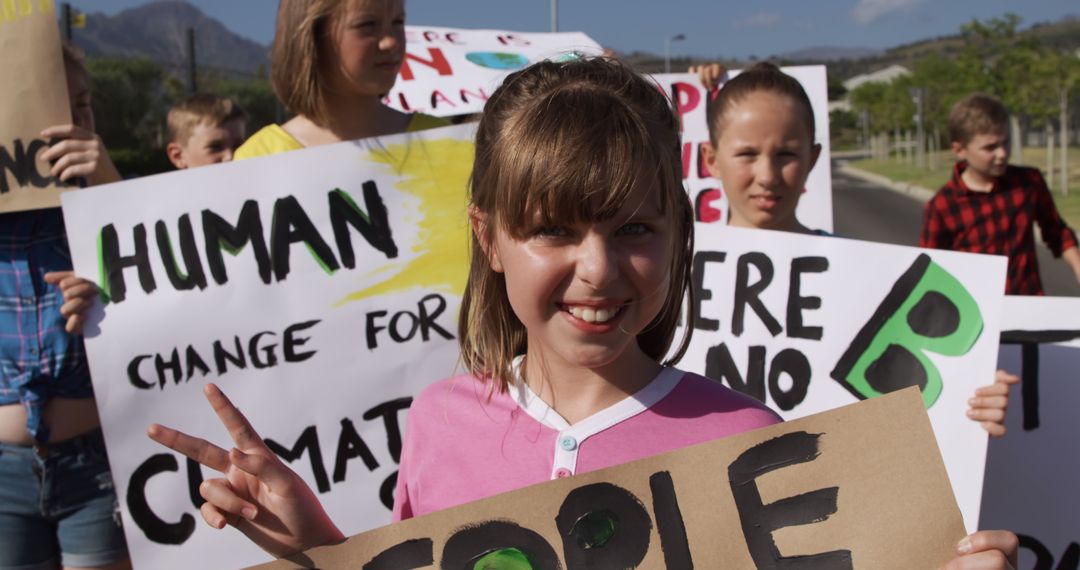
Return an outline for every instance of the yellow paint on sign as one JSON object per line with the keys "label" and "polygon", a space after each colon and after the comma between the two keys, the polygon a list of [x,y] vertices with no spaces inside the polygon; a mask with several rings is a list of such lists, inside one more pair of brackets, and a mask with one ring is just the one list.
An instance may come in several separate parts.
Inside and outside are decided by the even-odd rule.
{"label": "yellow paint on sign", "polygon": [[467,278],[469,258],[468,252],[469,236],[466,189],[472,166],[474,148],[472,142],[454,139],[421,140],[409,144],[389,145],[370,154],[363,159],[390,166],[398,177],[395,189],[419,199],[416,241],[412,251],[418,255],[399,269],[391,265],[373,271],[370,275],[393,272],[389,277],[376,284],[349,294],[338,302],[338,306],[349,302],[384,294],[420,288],[458,295],[463,293]]}
{"label": "yellow paint on sign", "polygon": [[53,0],[0,0],[0,23],[7,22],[12,22],[18,19],[33,15],[35,11],[34,7],[37,6],[36,13],[45,14],[53,14],[55,10]]}

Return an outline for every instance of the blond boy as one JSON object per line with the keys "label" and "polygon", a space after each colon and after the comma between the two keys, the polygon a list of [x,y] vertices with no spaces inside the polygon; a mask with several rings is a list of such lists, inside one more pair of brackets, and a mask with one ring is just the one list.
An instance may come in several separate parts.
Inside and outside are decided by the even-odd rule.
{"label": "blond boy", "polygon": [[231,99],[210,94],[198,93],[186,98],[172,107],[167,118],[169,141],[166,149],[169,159],[176,168],[183,169],[230,161],[236,148],[244,141],[247,117],[246,113]]}
{"label": "blond boy", "polygon": [[1075,234],[1060,217],[1046,184],[1038,169],[1009,165],[1008,111],[999,99],[978,92],[961,100],[952,109],[948,123],[953,152],[957,158],[952,177],[926,204],[919,246],[1008,256],[1007,294],[1030,295],[1044,294],[1038,269],[1033,228],[1038,223],[1044,241],[1053,254],[1064,259],[1080,283],[1080,255]]}

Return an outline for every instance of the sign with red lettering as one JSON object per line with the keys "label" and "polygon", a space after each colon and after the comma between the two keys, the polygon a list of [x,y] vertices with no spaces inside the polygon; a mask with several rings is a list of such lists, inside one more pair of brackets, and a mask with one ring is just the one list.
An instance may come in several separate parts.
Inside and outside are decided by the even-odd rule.
{"label": "sign with red lettering", "polygon": [[586,55],[599,55],[603,49],[584,33],[531,33],[418,26],[406,26],[406,54],[396,84],[384,100],[387,105],[405,112],[421,112],[437,116],[449,116],[481,112],[485,102],[507,75],[538,61]]}
{"label": "sign with red lettering", "polygon": [[[706,116],[706,102],[716,93],[706,91],[696,76],[689,74],[657,74],[654,78],[675,104],[683,123],[682,148],[683,177],[694,204],[696,220],[701,223],[723,223],[727,220],[728,200],[720,181],[710,175],[703,161],[702,146],[709,138]],[[832,211],[829,125],[826,73],[825,66],[796,66],[783,68],[784,72],[798,80],[810,99],[815,119],[815,140],[822,148],[818,161],[810,173],[796,211],[798,219],[808,228],[829,231],[833,230]],[[729,77],[737,76],[739,70],[729,71]]]}

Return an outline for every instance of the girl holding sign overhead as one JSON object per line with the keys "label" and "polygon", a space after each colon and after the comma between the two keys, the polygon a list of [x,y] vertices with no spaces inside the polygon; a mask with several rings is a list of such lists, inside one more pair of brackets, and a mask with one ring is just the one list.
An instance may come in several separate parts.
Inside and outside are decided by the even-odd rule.
{"label": "girl holding sign overhead", "polygon": [[[815,119],[810,99],[798,81],[770,63],[763,62],[754,65],[724,84],[706,106],[710,141],[703,146],[703,157],[711,175],[721,181],[729,202],[728,223],[732,226],[822,235],[828,234],[821,230],[812,230],[801,223],[796,216],[796,209],[807,180],[819,157],[822,146],[814,141]],[[1005,435],[1004,417],[1008,402],[1008,386],[1020,382],[1017,376],[999,370],[993,384],[979,388],[969,402],[968,418],[979,422],[991,436]],[[693,68],[707,88],[715,86],[724,72],[719,63]]]}
{"label": "girl holding sign overhead", "polygon": [[[710,380],[668,366],[684,352],[692,326],[672,351],[682,298],[689,294],[693,231],[692,209],[681,183],[678,122],[667,100],[650,82],[611,60],[593,59],[558,63],[542,62],[509,76],[488,102],[478,129],[471,187],[472,262],[460,316],[459,335],[465,375],[434,384],[417,397],[410,411],[396,489],[394,519],[418,516],[540,482],[615,465],[774,423],[780,420],[762,404]],[[237,444],[229,451],[158,424],[149,428],[151,438],[226,475],[202,484],[204,520],[217,529],[231,523],[272,554],[283,555],[343,538],[312,492],[267,446],[244,417],[214,385],[207,385],[206,395]],[[995,558],[1004,569],[1005,550],[1015,551],[1015,537],[1008,533],[981,532],[962,542],[963,563]]]}
{"label": "girl holding sign overhead", "polygon": [[280,0],[271,56],[271,78],[275,92],[286,107],[297,115],[283,124],[267,126],[256,133],[237,149],[234,158],[238,160],[331,143],[432,128],[449,124],[441,119],[422,114],[405,114],[384,105],[382,99],[393,86],[405,56],[405,0]]}

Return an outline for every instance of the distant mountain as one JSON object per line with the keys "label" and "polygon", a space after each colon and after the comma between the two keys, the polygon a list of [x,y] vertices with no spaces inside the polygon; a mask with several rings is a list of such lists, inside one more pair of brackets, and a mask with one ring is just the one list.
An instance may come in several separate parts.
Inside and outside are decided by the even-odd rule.
{"label": "distant mountain", "polygon": [[268,68],[269,48],[232,32],[217,20],[207,16],[195,6],[179,0],[167,0],[152,3],[125,10],[111,17],[101,13],[88,13],[85,28],[74,29],[74,42],[90,56],[128,57],[146,56],[175,70],[185,68],[187,64],[187,29],[194,28],[196,60],[199,67],[253,75],[261,66]]}
{"label": "distant mountain", "polygon": [[776,55],[775,58],[786,60],[809,61],[818,61],[855,60],[877,56],[881,54],[883,50],[864,48],[833,46],[816,46]]}
{"label": "distant mountain", "polygon": [[[770,56],[764,59],[783,65],[827,64],[829,79],[842,81],[858,75],[878,70],[894,64],[909,65],[913,61],[931,54],[954,57],[963,49],[964,38],[957,33],[917,41],[882,50],[828,46],[814,47]],[[1080,16],[1068,15],[1052,22],[1036,22],[1018,32],[1020,37],[1033,37],[1045,46],[1055,50],[1080,53]],[[686,70],[688,65],[718,61],[731,68],[743,68],[753,63],[757,58],[739,60],[727,57],[709,56],[683,57],[671,58],[671,69],[677,72]],[[661,72],[664,67],[663,56],[643,52],[619,55],[641,71],[652,73]]]}

